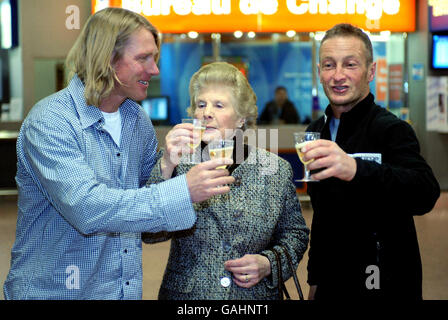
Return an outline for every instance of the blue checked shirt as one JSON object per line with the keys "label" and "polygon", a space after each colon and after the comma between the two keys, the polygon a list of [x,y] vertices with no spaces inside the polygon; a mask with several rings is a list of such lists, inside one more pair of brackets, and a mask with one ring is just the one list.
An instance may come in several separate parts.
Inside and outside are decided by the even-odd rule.
{"label": "blue checked shirt", "polygon": [[130,99],[121,104],[122,130],[120,148],[116,145],[110,135],[103,129],[104,119],[99,109],[86,104],[83,84],[75,75],[67,88],[37,103],[23,122],[17,143],[18,169],[16,179],[19,191],[16,239],[11,254],[11,268],[4,285],[5,299],[142,299],[142,255],[141,232],[175,231],[192,227],[196,219],[187,186],[185,175],[148,187],[144,186],[157,159],[157,143],[153,126],[141,107]]}

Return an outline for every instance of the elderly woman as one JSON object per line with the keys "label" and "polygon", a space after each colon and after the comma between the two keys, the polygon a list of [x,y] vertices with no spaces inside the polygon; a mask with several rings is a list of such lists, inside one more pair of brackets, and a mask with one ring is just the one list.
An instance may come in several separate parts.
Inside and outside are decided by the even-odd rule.
{"label": "elderly woman", "polygon": [[[233,158],[234,164],[227,168],[236,181],[228,194],[216,196],[194,205],[197,213],[196,225],[190,230],[168,234],[143,234],[143,240],[148,243],[164,240],[171,237],[171,248],[168,262],[159,294],[159,299],[279,299],[277,287],[278,281],[276,259],[270,248],[282,244],[287,248],[296,268],[307,248],[309,231],[305,224],[292,179],[292,170],[288,162],[269,152],[244,143],[235,134],[254,127],[257,116],[256,97],[245,76],[235,66],[222,62],[216,62],[204,66],[192,76],[189,89],[191,100],[189,112],[193,117],[206,120],[206,129],[202,136],[201,151],[207,148],[208,143],[219,138],[234,139],[235,143]],[[176,165],[175,157],[193,138],[192,124],[178,124],[168,133],[166,139],[166,148],[152,172],[148,184],[158,183],[173,176],[187,172],[194,164],[182,163]],[[283,268],[283,281],[292,276],[287,267],[286,257],[280,249]],[[203,161],[207,160],[208,152],[202,152]]]}

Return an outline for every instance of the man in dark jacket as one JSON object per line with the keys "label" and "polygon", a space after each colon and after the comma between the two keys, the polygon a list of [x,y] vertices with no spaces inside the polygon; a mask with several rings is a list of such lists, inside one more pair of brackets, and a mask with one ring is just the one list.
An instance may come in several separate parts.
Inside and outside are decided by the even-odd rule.
{"label": "man in dark jacket", "polygon": [[278,86],[275,90],[275,95],[274,100],[267,103],[260,117],[259,122],[261,124],[295,124],[300,123],[300,118],[294,105],[288,98],[287,89],[282,86]]}
{"label": "man in dark jacket", "polygon": [[314,212],[312,222],[308,269],[308,282],[311,286],[309,298],[321,299],[362,298],[422,299],[422,269],[418,243],[413,216],[425,214],[431,210],[440,194],[440,187],[430,168],[420,154],[419,144],[411,126],[375,104],[374,98],[369,89],[369,84],[374,78],[376,65],[373,61],[372,47],[369,38],[359,29],[345,23],[335,26],[327,32],[321,43],[318,68],[320,80],[330,103],[322,117],[310,124],[307,130],[321,132],[321,139],[308,144],[303,148],[305,160],[315,159],[309,166],[313,178],[321,181],[307,184]]}

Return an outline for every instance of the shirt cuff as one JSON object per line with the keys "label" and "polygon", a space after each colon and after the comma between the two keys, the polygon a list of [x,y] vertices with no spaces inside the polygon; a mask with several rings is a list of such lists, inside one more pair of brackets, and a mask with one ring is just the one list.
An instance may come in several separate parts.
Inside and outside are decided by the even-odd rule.
{"label": "shirt cuff", "polygon": [[188,229],[194,226],[197,217],[189,194],[186,175],[183,175],[167,180],[157,185],[159,190],[166,221],[166,231],[171,232]]}

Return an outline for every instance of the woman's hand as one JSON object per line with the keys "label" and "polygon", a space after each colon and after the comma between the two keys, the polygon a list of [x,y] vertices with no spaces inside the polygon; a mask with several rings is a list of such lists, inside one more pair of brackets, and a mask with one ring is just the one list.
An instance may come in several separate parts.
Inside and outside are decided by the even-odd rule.
{"label": "woman's hand", "polygon": [[162,174],[165,179],[170,178],[174,169],[179,163],[182,154],[190,153],[194,151],[187,145],[192,142],[193,136],[193,124],[182,123],[175,126],[169,131],[165,138],[165,152],[161,161]]}
{"label": "woman's hand", "polygon": [[231,260],[225,261],[225,269],[233,273],[233,280],[238,286],[246,288],[250,288],[254,286],[267,276],[271,274],[271,267],[269,259],[264,256],[257,254],[245,254],[242,258]]}

